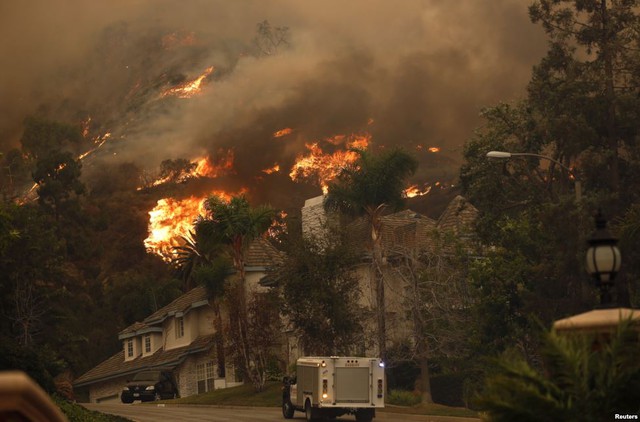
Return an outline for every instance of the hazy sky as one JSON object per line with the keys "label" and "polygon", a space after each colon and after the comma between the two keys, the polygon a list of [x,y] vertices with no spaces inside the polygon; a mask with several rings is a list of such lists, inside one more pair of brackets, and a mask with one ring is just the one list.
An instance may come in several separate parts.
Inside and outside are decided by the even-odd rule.
{"label": "hazy sky", "polygon": [[[112,0],[105,2],[73,0],[0,1],[0,151],[19,144],[22,120],[29,114],[40,114],[75,123],[92,116],[92,134],[115,133],[107,152],[111,160],[130,160],[156,167],[163,158],[192,158],[230,147],[235,148],[238,178],[245,179],[276,162],[288,165],[305,150],[304,143],[343,133],[369,131],[376,145],[400,145],[412,150],[418,145],[441,147],[443,157],[459,159],[462,146],[478,125],[479,108],[522,97],[533,66],[546,51],[546,41],[541,28],[528,22],[528,0],[430,0],[376,1]],[[268,57],[255,58],[250,49],[257,23],[266,20],[274,27],[289,26],[291,47]],[[161,92],[179,82],[197,77],[210,65],[216,68],[200,96],[189,99],[158,99]],[[270,134],[286,126],[296,131],[286,139],[275,141]],[[424,156],[428,166],[435,168],[443,164]]]}

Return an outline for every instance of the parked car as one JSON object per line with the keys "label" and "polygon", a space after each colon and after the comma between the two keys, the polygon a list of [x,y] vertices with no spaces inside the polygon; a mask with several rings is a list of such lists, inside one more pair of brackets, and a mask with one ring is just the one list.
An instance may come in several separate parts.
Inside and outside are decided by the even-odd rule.
{"label": "parked car", "polygon": [[157,369],[141,371],[136,374],[131,381],[128,381],[121,394],[121,399],[122,403],[131,403],[136,400],[144,401],[148,401],[178,398],[179,394],[175,378],[171,370]]}

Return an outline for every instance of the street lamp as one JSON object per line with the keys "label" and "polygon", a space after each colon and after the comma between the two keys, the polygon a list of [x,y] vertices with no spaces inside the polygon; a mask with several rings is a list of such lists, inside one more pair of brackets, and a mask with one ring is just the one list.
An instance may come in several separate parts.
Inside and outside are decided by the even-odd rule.
{"label": "street lamp", "polygon": [[508,159],[515,156],[528,156],[535,157],[548,160],[558,165],[562,168],[566,170],[568,173],[574,180],[576,196],[576,202],[581,202],[581,183],[579,178],[573,171],[573,170],[560,162],[550,157],[543,155],[532,153],[516,153],[501,151],[490,151],[485,155],[489,158]]}
{"label": "street lamp", "polygon": [[610,289],[613,285],[613,281],[621,265],[621,253],[617,246],[617,239],[606,229],[606,222],[600,210],[595,218],[596,224],[596,231],[592,234],[588,240],[589,247],[587,251],[586,258],[587,269],[590,275],[594,277],[597,286],[600,290],[600,298],[601,302],[600,307],[605,308],[611,306],[612,300]]}

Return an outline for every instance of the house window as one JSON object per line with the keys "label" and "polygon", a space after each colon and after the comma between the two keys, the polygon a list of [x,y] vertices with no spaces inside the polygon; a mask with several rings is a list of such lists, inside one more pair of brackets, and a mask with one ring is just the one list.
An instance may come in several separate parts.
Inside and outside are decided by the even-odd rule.
{"label": "house window", "polygon": [[127,357],[133,357],[133,339],[128,339],[127,342]]}
{"label": "house window", "polygon": [[176,338],[182,338],[184,335],[184,318],[180,317],[175,319],[175,330]]}
{"label": "house window", "polygon": [[214,389],[214,361],[208,361],[208,362],[196,365],[197,373],[197,384],[198,394],[204,393],[210,391]]}
{"label": "house window", "polygon": [[144,337],[144,345],[145,353],[150,353],[151,351],[151,339],[150,334],[146,334]]}

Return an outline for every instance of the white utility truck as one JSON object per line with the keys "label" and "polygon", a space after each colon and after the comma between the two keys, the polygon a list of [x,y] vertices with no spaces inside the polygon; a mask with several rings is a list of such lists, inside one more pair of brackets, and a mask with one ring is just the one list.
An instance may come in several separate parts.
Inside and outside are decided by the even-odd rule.
{"label": "white utility truck", "polygon": [[282,408],[284,418],[292,419],[295,411],[304,412],[307,421],[338,417],[345,414],[353,414],[358,422],[370,422],[375,416],[375,409],[384,407],[385,383],[384,364],[379,358],[357,357],[345,357],[332,356],[328,357],[303,357],[298,359],[296,365],[296,377],[284,377],[283,399]]}

